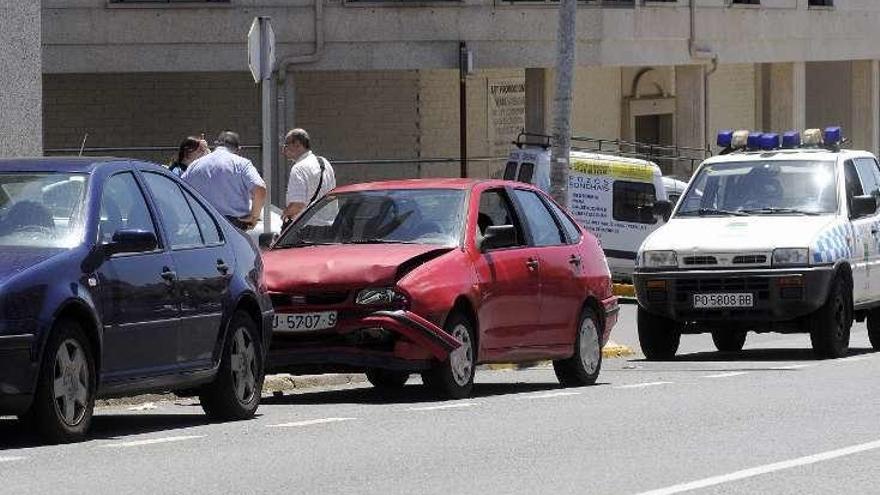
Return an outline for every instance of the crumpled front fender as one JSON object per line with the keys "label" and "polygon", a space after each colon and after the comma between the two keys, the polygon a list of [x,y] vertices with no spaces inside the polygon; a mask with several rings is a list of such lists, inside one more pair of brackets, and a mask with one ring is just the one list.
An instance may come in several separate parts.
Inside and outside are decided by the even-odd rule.
{"label": "crumpled front fender", "polygon": [[377,311],[365,317],[362,321],[367,324],[383,328],[401,335],[429,351],[438,360],[445,361],[451,352],[463,344],[438,326],[414,313],[403,310],[395,311]]}

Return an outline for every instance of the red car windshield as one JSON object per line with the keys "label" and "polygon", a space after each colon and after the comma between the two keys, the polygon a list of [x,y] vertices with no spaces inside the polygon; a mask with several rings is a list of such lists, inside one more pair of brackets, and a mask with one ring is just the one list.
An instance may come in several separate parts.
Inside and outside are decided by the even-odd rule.
{"label": "red car windshield", "polygon": [[352,192],[328,195],[305,211],[274,246],[280,248],[319,244],[402,243],[442,245],[459,245],[465,217],[464,210],[465,191],[448,189],[397,189]]}

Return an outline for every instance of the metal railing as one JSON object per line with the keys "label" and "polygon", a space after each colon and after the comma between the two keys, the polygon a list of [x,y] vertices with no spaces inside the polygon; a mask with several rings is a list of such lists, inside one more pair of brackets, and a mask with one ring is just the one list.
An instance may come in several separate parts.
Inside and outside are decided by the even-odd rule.
{"label": "metal railing", "polygon": [[691,175],[701,162],[712,155],[709,149],[671,145],[663,145],[615,139],[602,139],[583,136],[572,136],[572,150],[599,153],[605,153],[647,160],[657,163],[662,169],[664,174],[669,174],[678,169],[674,164],[683,162],[689,169]]}

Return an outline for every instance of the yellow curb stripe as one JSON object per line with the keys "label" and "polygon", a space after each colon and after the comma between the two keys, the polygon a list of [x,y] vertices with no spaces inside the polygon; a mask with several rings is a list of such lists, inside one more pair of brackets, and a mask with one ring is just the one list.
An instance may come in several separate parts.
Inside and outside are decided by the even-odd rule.
{"label": "yellow curb stripe", "polygon": [[613,284],[613,294],[617,296],[630,297],[635,297],[635,290],[633,285],[627,284]]}

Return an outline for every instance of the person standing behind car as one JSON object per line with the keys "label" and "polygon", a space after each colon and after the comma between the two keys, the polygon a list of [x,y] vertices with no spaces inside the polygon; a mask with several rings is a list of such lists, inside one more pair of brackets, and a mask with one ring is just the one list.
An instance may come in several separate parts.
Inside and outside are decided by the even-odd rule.
{"label": "person standing behind car", "polygon": [[284,156],[293,161],[286,194],[286,206],[282,215],[283,221],[288,222],[294,219],[306,207],[336,187],[335,173],[331,165],[325,158],[316,156],[311,150],[309,134],[303,129],[297,128],[289,131],[286,135],[282,146]]}
{"label": "person standing behind car", "polygon": [[236,227],[242,230],[248,230],[254,227],[258,220],[266,197],[266,188],[265,183],[250,160],[239,155],[240,147],[239,135],[231,131],[222,131],[215,142],[217,146],[214,151],[192,163],[181,177],[201,194]]}
{"label": "person standing behind car", "polygon": [[198,138],[190,136],[182,141],[179,147],[177,158],[169,166],[169,170],[177,176],[181,176],[192,162],[210,153],[208,145],[204,138]]}

